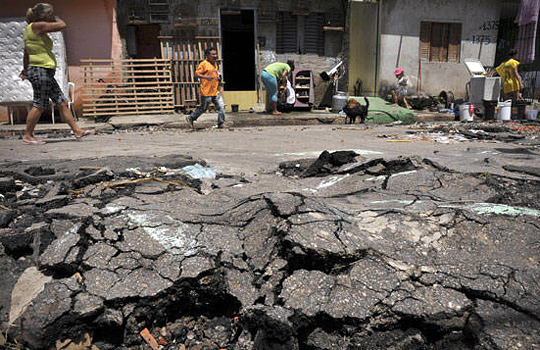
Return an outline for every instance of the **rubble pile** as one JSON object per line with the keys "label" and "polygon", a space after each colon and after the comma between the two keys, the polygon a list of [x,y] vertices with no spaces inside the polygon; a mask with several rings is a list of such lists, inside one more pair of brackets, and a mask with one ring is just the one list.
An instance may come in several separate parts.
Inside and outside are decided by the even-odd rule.
{"label": "rubble pile", "polygon": [[486,122],[475,122],[473,123],[464,123],[439,125],[432,128],[432,132],[440,132],[447,134],[462,135],[465,139],[480,140],[490,140],[504,142],[515,142],[526,143],[532,145],[540,145],[537,136],[540,131],[540,124],[536,122],[523,122],[519,123],[515,122],[508,123]]}
{"label": "rubble pile", "polygon": [[300,349],[534,349],[540,342],[540,298],[538,251],[540,204],[537,181],[452,172],[425,158],[365,159],[352,152],[324,153],[317,159],[283,163],[272,181],[281,191],[269,191],[259,183],[223,174],[198,178],[181,170],[206,163],[181,156],[146,159],[113,157],[97,160],[8,164],[0,173],[0,275],[0,319],[5,341],[33,349],[68,348],[76,345],[91,349]]}

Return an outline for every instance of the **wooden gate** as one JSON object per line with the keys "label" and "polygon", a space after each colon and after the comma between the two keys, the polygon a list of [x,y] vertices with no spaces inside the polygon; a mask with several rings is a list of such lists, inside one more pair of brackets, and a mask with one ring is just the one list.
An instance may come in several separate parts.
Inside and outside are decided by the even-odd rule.
{"label": "wooden gate", "polygon": [[216,48],[218,55],[217,65],[220,72],[222,72],[221,65],[221,59],[220,36],[196,36],[189,38],[181,38],[170,36],[160,36],[161,52],[162,58],[170,60],[171,64],[172,78],[174,87],[175,107],[179,108],[192,107],[197,105],[199,100],[199,81],[195,77],[195,71],[199,63],[205,59],[204,52],[207,48],[212,47]]}
{"label": "wooden gate", "polygon": [[103,59],[81,59],[84,79],[83,92],[83,116],[98,119],[104,119],[116,115],[167,114],[174,112],[174,105],[173,86],[171,72],[171,61],[166,59],[125,59],[121,60]]}

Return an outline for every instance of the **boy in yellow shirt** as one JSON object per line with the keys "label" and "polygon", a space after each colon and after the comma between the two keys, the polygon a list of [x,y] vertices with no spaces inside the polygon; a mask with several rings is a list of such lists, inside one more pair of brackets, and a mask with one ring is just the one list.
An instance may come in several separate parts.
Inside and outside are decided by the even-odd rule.
{"label": "boy in yellow shirt", "polygon": [[198,119],[199,116],[207,111],[211,102],[213,103],[218,113],[217,127],[222,128],[225,121],[224,102],[219,90],[219,74],[216,62],[218,57],[216,49],[212,47],[205,49],[205,55],[206,59],[200,63],[196,70],[195,75],[200,81],[200,88],[201,102],[200,106],[189,115],[185,119],[192,129],[194,126],[194,121]]}

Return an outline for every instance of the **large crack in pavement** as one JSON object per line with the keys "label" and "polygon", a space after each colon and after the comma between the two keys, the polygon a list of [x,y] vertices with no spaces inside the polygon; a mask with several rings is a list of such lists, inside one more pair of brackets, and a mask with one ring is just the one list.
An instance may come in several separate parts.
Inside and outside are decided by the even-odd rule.
{"label": "large crack in pavement", "polygon": [[2,171],[0,221],[0,322],[8,340],[34,349],[59,348],[66,344],[91,344],[99,349],[147,349],[140,332],[147,327],[162,349],[536,349],[540,343],[540,267],[538,263],[540,202],[539,181],[451,171],[426,158],[366,159],[351,152],[325,153],[317,159],[284,162],[264,186],[232,175],[196,176],[211,173],[205,162],[182,156],[147,159],[113,157],[102,159],[42,163],[11,163]]}

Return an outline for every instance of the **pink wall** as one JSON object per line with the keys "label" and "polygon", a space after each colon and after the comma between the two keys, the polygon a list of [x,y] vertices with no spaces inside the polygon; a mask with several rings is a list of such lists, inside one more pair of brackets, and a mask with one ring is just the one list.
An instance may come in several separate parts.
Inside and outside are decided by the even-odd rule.
{"label": "pink wall", "polygon": [[[49,0],[48,2],[54,6],[56,14],[64,20],[68,26],[63,32],[66,45],[69,75],[69,80],[76,84],[76,97],[75,108],[79,109],[81,102],[81,96],[80,89],[82,85],[82,73],[80,67],[80,59],[91,58],[103,59],[108,58],[121,58],[122,50],[121,41],[116,24],[116,0]],[[15,1],[2,1],[0,15],[2,17],[25,17],[27,8],[32,7],[39,1],[19,0]],[[7,121],[7,109],[0,106],[0,121]]]}

